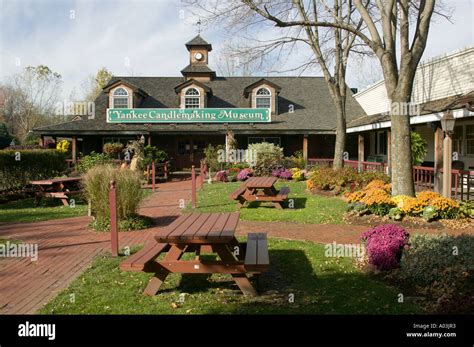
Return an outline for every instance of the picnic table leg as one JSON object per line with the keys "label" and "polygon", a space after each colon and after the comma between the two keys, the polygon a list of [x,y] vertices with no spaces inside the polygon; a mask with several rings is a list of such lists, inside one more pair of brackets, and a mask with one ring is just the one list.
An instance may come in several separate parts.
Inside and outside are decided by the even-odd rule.
{"label": "picnic table leg", "polygon": [[283,203],[281,202],[275,202],[273,203],[276,208],[279,209],[283,209]]}
{"label": "picnic table leg", "polygon": [[[145,295],[151,296],[155,295],[165,280],[167,276],[170,272],[165,269],[161,269],[157,272],[156,272],[149,282],[143,293]],[[186,247],[179,245],[172,245],[170,249],[164,258],[162,262],[172,261],[176,261],[180,259],[183,254]]]}
{"label": "picnic table leg", "polygon": [[[238,274],[231,274],[233,279],[242,292],[246,295],[257,296],[257,293],[255,289],[252,285],[250,281],[245,273],[240,273]],[[223,261],[235,261],[234,255],[224,243],[219,245],[212,245],[213,249],[219,256]]]}
{"label": "picnic table leg", "polygon": [[64,206],[69,206],[69,202],[68,199],[62,198],[60,199]]}

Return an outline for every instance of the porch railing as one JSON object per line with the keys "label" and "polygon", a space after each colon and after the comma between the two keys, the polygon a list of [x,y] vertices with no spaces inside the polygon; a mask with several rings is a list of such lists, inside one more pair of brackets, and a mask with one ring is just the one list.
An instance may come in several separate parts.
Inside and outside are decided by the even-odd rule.
{"label": "porch railing", "polygon": [[[353,160],[344,160],[345,165],[353,168],[362,172],[387,172],[387,164],[378,162],[359,161]],[[317,166],[327,167],[331,167],[334,160],[331,158],[309,158],[307,161],[307,167],[309,168]]]}

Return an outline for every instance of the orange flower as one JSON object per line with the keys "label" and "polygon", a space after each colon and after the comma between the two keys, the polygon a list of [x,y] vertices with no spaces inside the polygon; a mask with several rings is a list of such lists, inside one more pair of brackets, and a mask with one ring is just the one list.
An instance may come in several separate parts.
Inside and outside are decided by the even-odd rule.
{"label": "orange flower", "polygon": [[374,205],[378,205],[382,204],[393,205],[393,203],[390,196],[384,189],[376,188],[365,192],[365,196],[359,201],[369,206]]}

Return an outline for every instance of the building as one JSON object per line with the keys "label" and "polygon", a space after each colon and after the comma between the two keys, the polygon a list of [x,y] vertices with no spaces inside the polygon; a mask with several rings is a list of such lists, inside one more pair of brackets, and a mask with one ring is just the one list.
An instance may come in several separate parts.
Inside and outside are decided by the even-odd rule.
{"label": "building", "polygon": [[[227,135],[232,132],[240,148],[245,149],[248,144],[265,141],[281,145],[288,156],[301,149],[306,157],[333,157],[336,119],[334,106],[325,80],[321,77],[219,77],[209,66],[212,46],[199,35],[185,45],[189,53],[189,63],[181,72],[183,77],[113,77],[95,103],[95,114],[75,118],[70,122],[37,128],[33,131],[42,136],[63,137],[72,139],[74,153],[88,154],[92,151],[101,152],[104,142],[126,142],[144,136],[147,143],[159,147],[167,152],[175,168],[185,168],[198,164],[203,157],[203,149],[209,145],[225,144]],[[352,92],[348,88],[347,109],[348,121],[353,121],[366,113],[352,96]],[[357,145],[350,148],[357,155]]]}
{"label": "building", "polygon": [[[428,145],[428,152],[423,166],[434,166],[436,161],[441,166],[441,154],[444,135],[441,129],[440,121],[447,110],[451,112],[456,120],[453,138],[453,157],[456,162],[457,168],[468,170],[474,169],[474,45],[423,62],[419,65],[415,77],[412,95],[412,103],[416,106],[411,115],[412,130],[418,132],[426,141]],[[390,134],[391,123],[389,113],[390,101],[387,95],[384,81],[382,80],[355,94],[354,97],[364,110],[366,114],[347,123],[347,131],[353,142],[357,141],[359,150],[356,158],[360,161],[369,160],[384,162],[389,162]]]}

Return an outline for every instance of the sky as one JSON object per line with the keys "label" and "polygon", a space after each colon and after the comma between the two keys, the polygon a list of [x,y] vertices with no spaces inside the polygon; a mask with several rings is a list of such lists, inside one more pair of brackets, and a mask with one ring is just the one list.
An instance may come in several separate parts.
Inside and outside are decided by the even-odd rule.
{"label": "sky", "polygon": [[[84,81],[104,66],[118,76],[180,76],[180,70],[188,64],[188,53],[184,44],[197,34],[197,19],[180,0],[34,0],[0,0],[0,82],[4,82],[27,66],[47,65],[52,70],[62,75],[63,83],[61,95],[66,99],[73,93],[76,97],[82,96]],[[441,17],[435,17],[431,27],[428,41],[423,60],[469,46],[474,45],[474,0],[446,0],[452,8],[452,23]],[[380,71],[377,66],[378,61],[363,61],[349,66],[347,82],[350,87],[362,88],[380,78]],[[227,41],[233,39],[224,27],[203,27],[202,36],[214,46],[210,56],[210,67],[216,69],[213,59],[219,55]],[[281,63],[281,71],[295,67],[294,63],[307,57],[309,52],[304,48],[296,50],[291,61]],[[319,69],[305,70],[304,75],[321,75]],[[260,38],[271,34],[270,27],[256,34]],[[285,72],[287,76],[299,72]],[[258,70],[261,75],[267,72]]]}

